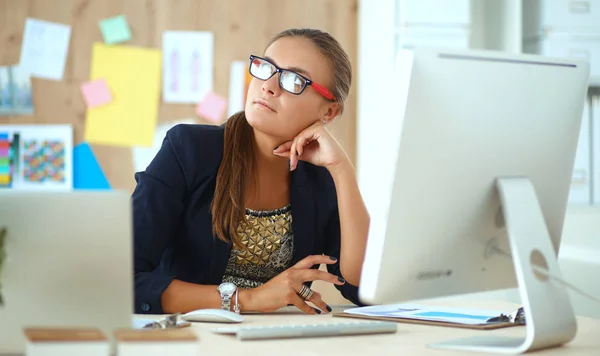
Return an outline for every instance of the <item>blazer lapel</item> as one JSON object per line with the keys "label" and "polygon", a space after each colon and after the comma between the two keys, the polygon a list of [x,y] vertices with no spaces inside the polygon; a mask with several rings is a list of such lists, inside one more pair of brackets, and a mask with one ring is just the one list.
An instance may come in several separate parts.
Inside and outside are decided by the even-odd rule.
{"label": "blazer lapel", "polygon": [[293,262],[294,264],[311,254],[315,251],[316,222],[315,213],[316,215],[314,198],[307,179],[305,169],[306,163],[299,161],[296,171],[292,172],[290,188],[290,198],[292,214],[292,226],[294,235],[293,239],[294,251]]}

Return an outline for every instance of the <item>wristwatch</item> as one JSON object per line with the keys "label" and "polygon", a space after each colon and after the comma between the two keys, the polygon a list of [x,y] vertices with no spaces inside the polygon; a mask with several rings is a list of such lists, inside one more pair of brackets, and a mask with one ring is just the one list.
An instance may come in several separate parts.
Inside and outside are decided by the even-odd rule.
{"label": "wristwatch", "polygon": [[221,306],[223,310],[231,311],[231,302],[233,294],[237,291],[237,289],[236,285],[230,282],[224,282],[226,283],[221,283],[217,288],[221,296]]}

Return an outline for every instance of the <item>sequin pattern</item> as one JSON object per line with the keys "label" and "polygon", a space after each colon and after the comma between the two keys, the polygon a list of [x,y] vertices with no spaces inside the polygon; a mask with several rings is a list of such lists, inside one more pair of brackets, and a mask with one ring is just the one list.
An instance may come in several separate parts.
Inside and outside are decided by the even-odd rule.
{"label": "sequin pattern", "polygon": [[232,282],[240,288],[254,288],[263,284],[291,266],[293,255],[293,232],[292,227],[291,204],[280,209],[265,211],[246,209],[246,223],[238,228],[238,233],[246,249],[232,249],[226,268],[223,282]]}

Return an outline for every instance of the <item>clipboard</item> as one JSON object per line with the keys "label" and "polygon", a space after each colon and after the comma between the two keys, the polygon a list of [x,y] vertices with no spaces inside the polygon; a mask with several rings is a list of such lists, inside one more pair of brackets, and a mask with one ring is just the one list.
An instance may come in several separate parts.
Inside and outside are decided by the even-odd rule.
{"label": "clipboard", "polygon": [[335,317],[342,317],[360,319],[387,321],[402,323],[425,325],[431,326],[446,327],[481,330],[491,330],[517,326],[524,326],[526,322],[523,306],[514,312],[506,315],[502,313],[500,315],[488,319],[484,322],[476,324],[437,320],[426,320],[408,316],[404,317],[398,315],[390,316],[365,315],[343,312],[336,312],[331,315]]}

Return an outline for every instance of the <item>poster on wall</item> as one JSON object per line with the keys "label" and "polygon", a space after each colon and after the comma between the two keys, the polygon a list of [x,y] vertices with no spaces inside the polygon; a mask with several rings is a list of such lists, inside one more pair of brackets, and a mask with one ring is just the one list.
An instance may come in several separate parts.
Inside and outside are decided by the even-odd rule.
{"label": "poster on wall", "polygon": [[196,31],[168,31],[163,33],[162,41],[163,71],[163,101],[169,103],[198,103],[204,95],[213,90],[213,36],[212,32]]}
{"label": "poster on wall", "polygon": [[253,78],[251,74],[250,75],[249,70],[245,70],[244,83],[244,96],[243,98],[244,106],[247,99],[247,95],[249,88],[251,82]]}
{"label": "poster on wall", "polygon": [[30,76],[16,66],[0,67],[0,116],[4,116],[33,115],[33,106]]}
{"label": "poster on wall", "polygon": [[0,125],[0,189],[31,190],[56,190],[67,191],[72,189],[73,161],[72,155],[73,149],[73,131],[71,125]]}
{"label": "poster on wall", "polygon": [[246,73],[248,72],[248,65],[247,61],[238,61],[240,60],[231,62],[229,82],[229,88],[228,109],[227,116],[229,117],[238,112],[244,110],[246,93],[247,93]]}

